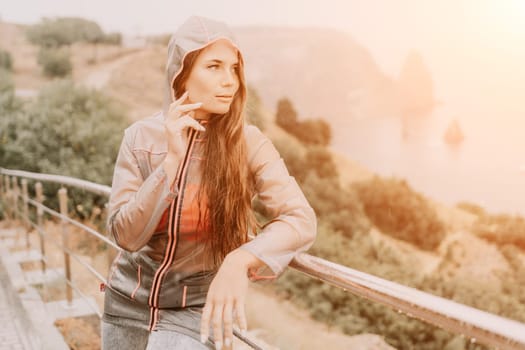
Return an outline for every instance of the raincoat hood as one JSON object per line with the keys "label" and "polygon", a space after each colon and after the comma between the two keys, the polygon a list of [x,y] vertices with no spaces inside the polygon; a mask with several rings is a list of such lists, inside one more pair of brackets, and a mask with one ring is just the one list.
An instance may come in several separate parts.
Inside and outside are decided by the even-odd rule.
{"label": "raincoat hood", "polygon": [[227,39],[236,48],[239,53],[239,65],[240,67],[239,74],[243,74],[243,67],[242,56],[234,36],[230,29],[225,23],[209,19],[204,17],[192,16],[186,20],[172,36],[168,45],[168,57],[166,67],[166,77],[164,89],[164,96],[163,113],[166,114],[170,105],[175,99],[176,93],[172,87],[175,79],[183,69],[183,63],[184,59],[189,52],[195,51],[205,47],[220,39]]}

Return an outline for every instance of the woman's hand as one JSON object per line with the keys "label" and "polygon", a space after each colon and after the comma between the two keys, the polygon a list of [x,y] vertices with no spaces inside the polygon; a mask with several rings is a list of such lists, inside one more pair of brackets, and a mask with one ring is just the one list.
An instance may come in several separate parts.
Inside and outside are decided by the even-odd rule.
{"label": "woman's hand", "polygon": [[171,104],[168,111],[165,122],[166,135],[168,144],[168,152],[164,164],[164,169],[168,176],[171,184],[175,177],[178,165],[182,160],[185,154],[187,146],[187,129],[192,128],[198,131],[203,131],[206,129],[193,118],[193,111],[201,107],[203,103],[185,104],[182,103],[188,98],[188,92],[185,92],[182,96]]}
{"label": "woman's hand", "polygon": [[255,266],[259,266],[263,263],[250,253],[240,249],[236,249],[227,255],[217,273],[210,286],[203,312],[201,323],[201,340],[203,343],[208,339],[210,326],[210,320],[213,327],[213,335],[217,350],[221,350],[224,343],[225,349],[230,349],[233,341],[233,316],[235,313],[242,334],[246,331],[247,325],[244,307],[249,281],[247,272],[250,267]]}

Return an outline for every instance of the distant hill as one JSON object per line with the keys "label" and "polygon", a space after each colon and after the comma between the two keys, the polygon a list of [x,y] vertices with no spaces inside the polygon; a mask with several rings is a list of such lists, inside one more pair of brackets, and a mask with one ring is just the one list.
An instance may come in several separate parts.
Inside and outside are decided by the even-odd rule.
{"label": "distant hill", "polygon": [[370,53],[349,35],[332,29],[310,28],[240,27],[234,29],[246,62],[246,75],[249,82],[257,88],[265,105],[273,111],[278,99],[284,96],[289,97],[296,107],[300,117],[320,117],[328,120],[335,127],[339,119],[369,117],[378,115],[391,114],[397,109],[395,95],[395,81],[381,72]]}

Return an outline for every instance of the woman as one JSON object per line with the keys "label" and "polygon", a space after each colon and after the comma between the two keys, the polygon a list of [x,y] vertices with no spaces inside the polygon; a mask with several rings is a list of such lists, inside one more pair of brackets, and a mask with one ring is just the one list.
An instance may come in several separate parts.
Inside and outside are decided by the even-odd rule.
{"label": "woman", "polygon": [[[242,114],[246,96],[242,57],[228,28],[222,23],[199,17],[191,17],[175,33],[169,43],[164,107],[162,112],[133,124],[126,130],[115,168],[109,207],[108,229],[123,250],[113,263],[105,292],[105,303],[102,329],[104,349],[200,349],[231,347],[234,314],[241,331],[247,330],[244,303],[249,280],[277,277],[289,263],[295,254],[310,248],[316,233],[316,221],[314,213],[271,142],[255,126],[245,126]],[[247,237],[258,227],[250,204],[254,195],[258,196],[271,219],[250,242]]]}

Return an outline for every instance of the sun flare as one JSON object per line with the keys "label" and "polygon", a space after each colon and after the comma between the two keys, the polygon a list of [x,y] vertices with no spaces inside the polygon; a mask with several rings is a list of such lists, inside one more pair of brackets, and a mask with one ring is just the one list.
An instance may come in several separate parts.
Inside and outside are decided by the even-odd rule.
{"label": "sun flare", "polygon": [[487,2],[485,15],[489,16],[488,18],[492,17],[496,25],[510,34],[525,34],[525,1],[521,0],[507,0],[503,1],[491,1]]}

